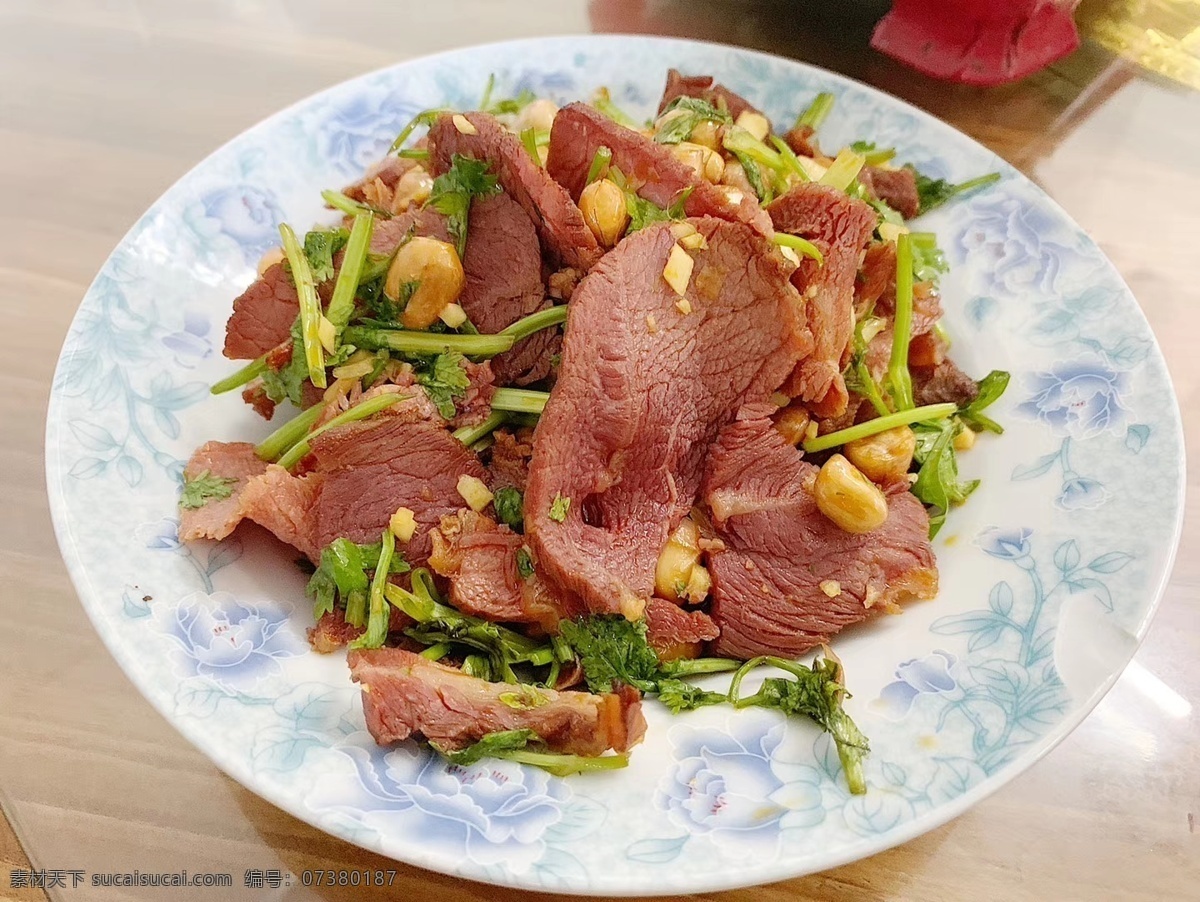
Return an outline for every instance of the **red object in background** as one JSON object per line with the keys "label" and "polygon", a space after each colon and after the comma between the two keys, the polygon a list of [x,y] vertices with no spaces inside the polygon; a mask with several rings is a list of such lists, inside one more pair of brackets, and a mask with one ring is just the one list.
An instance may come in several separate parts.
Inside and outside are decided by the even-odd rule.
{"label": "red object in background", "polygon": [[1023,78],[1075,50],[1080,41],[1072,15],[1079,0],[894,0],[892,9],[875,27],[870,46],[932,77],[981,86],[992,86]]}

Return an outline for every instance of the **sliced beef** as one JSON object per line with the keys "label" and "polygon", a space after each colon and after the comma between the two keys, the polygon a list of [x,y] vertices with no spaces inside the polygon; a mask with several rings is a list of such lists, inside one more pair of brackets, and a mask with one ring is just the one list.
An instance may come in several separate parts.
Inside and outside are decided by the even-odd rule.
{"label": "sliced beef", "polygon": [[203,538],[219,540],[229,535],[241,519],[240,508],[242,493],[249,481],[265,472],[269,465],[256,456],[254,444],[240,442],[208,442],[195,451],[184,470],[184,480],[192,481],[207,472],[211,477],[237,480],[228,486],[230,493],[226,498],[211,497],[198,509],[181,508],[179,534],[182,541],[190,541]]}
{"label": "sliced beef", "polygon": [[712,616],[720,629],[714,653],[743,658],[766,653],[794,657],[825,641],[841,629],[913,597],[930,598],[937,592],[937,571],[928,535],[928,516],[922,504],[902,485],[888,494],[889,516],[882,526],[862,536],[844,532],[819,512],[812,492],[817,470],[773,429],[769,420],[752,414],[728,427],[710,452],[702,494],[711,511],[713,528],[724,547],[708,550],[707,559],[713,582]]}
{"label": "sliced beef", "polygon": [[[658,552],[697,494],[705,450],[720,428],[743,403],[766,400],[812,345],[800,319],[800,300],[788,280],[790,267],[769,241],[744,224],[707,218],[691,220],[707,241],[707,249],[693,251],[694,267],[681,310],[678,297],[662,276],[675,239],[668,224],[655,224],[625,239],[596,266],[573,294],[558,380],[534,434],[534,452],[525,500],[525,527],[542,575],[572,611],[621,612],[636,620],[651,593]],[[561,521],[550,514],[556,498],[569,503]]]}
{"label": "sliced beef", "polygon": [[875,241],[867,248],[857,278],[854,296],[854,307],[856,319],[867,315],[869,311],[875,312],[875,307],[885,294],[889,294],[888,310],[894,309],[894,302],[896,267],[896,244],[890,241]]}
{"label": "sliced beef", "polygon": [[921,211],[914,170],[907,168],[891,169],[874,166],[865,166],[859,175],[859,180],[867,190],[901,214],[906,219],[911,219]]}
{"label": "sliced beef", "polygon": [[562,109],[555,118],[551,134],[546,170],[577,199],[585,185],[595,153],[602,145],[612,150],[612,162],[636,188],[640,196],[664,208],[677,201],[684,190],[692,189],[684,205],[688,216],[710,216],[749,223],[764,234],[771,234],[771,222],[753,196],[745,196],[735,205],[720,188],[700,178],[693,169],[675,158],[669,147],[656,143],[642,134],[618,124],[590,106],[580,103],[572,103]]}
{"label": "sliced beef", "polygon": [[262,475],[249,481],[241,493],[238,517],[261,525],[283,542],[294,547],[314,562],[319,560],[321,548],[314,539],[314,523],[312,513],[320,498],[325,479],[320,473],[298,478],[279,465],[270,465]]}
{"label": "sliced beef", "polygon": [[551,751],[595,757],[610,749],[625,752],[643,737],[646,727],[638,692],[627,685],[618,692],[601,695],[488,682],[399,648],[385,648],[351,652],[348,659],[353,679],[363,686],[363,705],[369,732],[382,745],[411,738],[424,738],[451,749],[463,748],[491,732],[531,729]]}
{"label": "sliced beef", "polygon": [[815,139],[815,131],[811,125],[796,125],[785,134],[784,139],[788,145],[797,155],[815,158],[821,155]]}
{"label": "sliced beef", "polygon": [[953,403],[961,407],[973,402],[979,395],[977,383],[948,358],[933,367],[912,367],[914,401],[919,405],[946,403]]}
{"label": "sliced beef", "polygon": [[256,359],[290,339],[290,331],[298,313],[298,295],[290,277],[281,264],[273,264],[234,301],[233,312],[226,325],[225,356],[231,359]]}
{"label": "sliced beef", "polygon": [[649,600],[646,609],[647,639],[661,661],[665,662],[681,658],[692,658],[700,655],[704,642],[717,638],[719,631],[712,618],[700,610],[687,610],[669,601],[655,597]]}
{"label": "sliced beef", "polygon": [[517,137],[487,113],[473,112],[464,115],[474,129],[474,135],[460,132],[449,114],[442,116],[429,130],[430,166],[434,175],[440,175],[449,169],[455,154],[489,162],[502,188],[523,208],[538,231],[544,248],[553,259],[562,265],[587,270],[600,258],[601,250],[575,203],[566,193],[529,155]]}
{"label": "sliced beef", "polygon": [[527,484],[529,468],[533,450],[531,442],[532,436],[526,430],[516,433],[506,429],[498,429],[493,434],[494,441],[488,466],[492,476],[493,490],[508,486],[514,487],[524,493]]}
{"label": "sliced beef", "polygon": [[429,563],[436,573],[451,579],[450,602],[461,611],[492,621],[539,624],[545,631],[555,631],[559,618],[557,606],[553,598],[536,574],[522,579],[517,564],[517,553],[525,542],[521,536],[483,515],[468,509],[445,517],[431,534],[433,549]]}
{"label": "sliced beef", "polygon": [[488,475],[475,455],[441,426],[416,417],[402,404],[399,412],[329,430],[311,441],[312,451],[303,466],[324,480],[318,499],[310,513],[315,547],[319,549],[340,536],[361,543],[375,542],[399,506],[413,510],[419,528],[404,548],[407,560],[416,565],[426,561],[432,546],[429,531],[465,504],[456,487],[461,476],[468,475],[487,481]]}
{"label": "sliced beef", "polygon": [[814,352],[801,362],[783,389],[787,396],[810,402],[821,416],[835,416],[845,409],[847,393],[841,373],[848,361],[854,324],[853,313],[854,290],[860,255],[870,239],[876,223],[875,213],[868,205],[833,188],[815,183],[801,183],[768,206],[776,230],[801,236],[817,244],[823,255],[823,265],[806,257],[791,279],[808,300],[808,320],[815,344]]}
{"label": "sliced beef", "polygon": [[657,112],[662,113],[671,101],[681,96],[686,96],[701,99],[718,109],[725,108],[735,120],[743,111],[759,112],[749,102],[734,92],[715,82],[713,76],[684,76],[677,69],[668,69],[666,85]]}
{"label": "sliced beef", "polygon": [[[221,519],[220,529],[226,536],[243,518],[257,523],[316,562],[326,544],[341,536],[362,544],[376,542],[399,506],[413,509],[419,529],[403,550],[410,564],[424,564],[431,549],[430,530],[465,505],[457,489],[458,479],[465,474],[486,480],[488,475],[476,457],[440,425],[425,418],[425,406],[416,399],[402,402],[373,419],[331,429],[311,440],[312,452],[300,463],[297,476],[274,464],[249,479],[236,491],[236,510]],[[189,533],[184,539],[200,537]]]}
{"label": "sliced beef", "polygon": [[[496,334],[517,320],[546,306],[541,275],[541,255],[536,229],[519,204],[505,193],[473,200],[468,225],[468,239],[463,264],[466,284],[458,301],[476,328],[484,334]],[[509,351],[494,358],[491,363],[497,385],[525,384],[545,377],[550,368],[550,359],[557,349],[558,330],[548,329],[522,340]]]}

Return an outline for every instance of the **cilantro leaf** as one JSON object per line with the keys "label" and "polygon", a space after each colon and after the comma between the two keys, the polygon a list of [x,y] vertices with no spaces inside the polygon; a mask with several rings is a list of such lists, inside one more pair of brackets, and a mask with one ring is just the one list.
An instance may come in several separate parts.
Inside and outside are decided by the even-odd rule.
{"label": "cilantro leaf", "polygon": [[909,164],[906,168],[914,173],[919,201],[919,211],[922,215],[942,205],[954,198],[998,181],[1001,177],[999,173],[993,173],[956,184],[943,179],[933,179],[921,173]]}
{"label": "cilantro leaf", "polygon": [[433,742],[429,743],[438,753],[454,764],[461,766],[468,766],[474,764],[484,757],[503,757],[503,753],[525,748],[532,741],[538,741],[537,735],[530,729],[491,732],[482,737],[474,743],[460,750],[451,751]]}
{"label": "cilantro leaf", "polygon": [[668,678],[658,681],[658,699],[674,714],[706,706],[728,702],[728,696],[724,693],[705,691],[694,685],[681,680]]}
{"label": "cilantro leaf", "polygon": [[450,169],[434,180],[428,205],[448,217],[448,231],[461,259],[465,255],[468,217],[472,198],[479,196],[488,196],[499,191],[496,177],[489,172],[490,163],[454,154]]}
{"label": "cilantro leaf", "polygon": [[535,569],[531,554],[523,545],[516,553],[516,562],[519,573],[522,579],[528,579],[534,574]]}
{"label": "cilantro leaf", "polygon": [[523,89],[516,97],[499,100],[489,106],[486,111],[495,115],[512,114],[518,113],[536,99],[536,95],[528,89]]}
{"label": "cilantro leaf", "polygon": [[237,482],[237,478],[227,478],[214,476],[206,469],[193,478],[185,477],[180,499],[180,507],[187,510],[192,510],[201,508],[211,500],[221,500],[232,496],[233,487]]}
{"label": "cilantro leaf", "polygon": [[739,706],[751,705],[778,709],[790,716],[801,715],[809,717],[831,735],[834,740],[852,793],[861,794],[866,789],[862,763],[869,750],[869,741],[841,706],[846,691],[841,681],[841,666],[831,658],[819,659],[811,668],[769,657],[766,661],[787,671],[793,678],[766,678],[757,694],[738,701]]}
{"label": "cilantro leaf", "polygon": [[302,405],[303,393],[303,386],[308,379],[309,374],[305,357],[299,317],[292,326],[291,333],[293,347],[290,359],[281,369],[275,370],[269,367],[263,372],[262,377],[265,392],[272,401],[279,403],[286,399],[298,407]]}
{"label": "cilantro leaf", "polygon": [[677,144],[688,139],[699,124],[706,121],[721,124],[732,124],[733,119],[727,110],[720,110],[702,99],[688,96],[679,96],[672,100],[660,115],[659,120],[676,110],[683,112],[669,118],[657,132],[654,137],[655,142],[662,144]]}
{"label": "cilantro leaf", "polygon": [[457,352],[446,352],[435,356],[416,373],[416,381],[424,387],[430,399],[437,407],[440,415],[445,419],[451,419],[456,415],[457,410],[454,399],[465,395],[469,384],[469,379],[463,365],[465,359],[463,355]]}
{"label": "cilantro leaf", "polygon": [[314,229],[306,234],[304,240],[304,253],[308,260],[315,282],[319,284],[332,278],[335,274],[333,257],[347,245],[349,238],[349,230],[338,227],[327,229]]}
{"label": "cilantro leaf", "polygon": [[920,423],[913,426],[917,441],[914,458],[920,465],[916,481],[910,490],[919,500],[933,508],[930,514],[930,539],[935,536],[943,525],[952,504],[964,501],[979,486],[979,479],[960,483],[953,439],[963,427],[957,418],[951,417],[934,424]]}
{"label": "cilantro leaf", "polygon": [[495,491],[493,503],[498,520],[503,523],[518,531],[523,528],[523,497],[521,492],[513,486],[505,486]]}
{"label": "cilantro leaf", "polygon": [[581,620],[563,621],[560,625],[560,634],[575,650],[579,657],[588,686],[594,692],[611,692],[615,683],[626,683],[644,691],[654,691],[659,676],[660,666],[658,657],[646,640],[646,625],[644,621],[633,622],[620,615],[595,615]]}
{"label": "cilantro leaf", "polygon": [[560,523],[564,522],[569,511],[571,503],[570,497],[565,497],[557,492],[550,506],[549,515],[550,519]]}
{"label": "cilantro leaf", "polygon": [[1004,430],[998,423],[983,414],[982,411],[991,405],[1001,397],[1007,388],[1010,381],[1010,374],[1005,371],[994,370],[977,382],[979,393],[975,400],[960,410],[959,417],[969,427],[979,431],[987,430],[997,434],[1002,434]]}
{"label": "cilantro leaf", "polygon": [[[319,619],[322,614],[333,611],[336,599],[340,597],[347,610],[347,621],[356,626],[361,626],[365,608],[366,593],[370,583],[367,572],[377,569],[382,551],[382,541],[366,545],[357,544],[341,536],[322,549],[319,565],[312,575],[305,592],[314,599],[314,618]],[[407,573],[411,569],[402,553],[395,551],[389,563],[389,574]]]}
{"label": "cilantro leaf", "polygon": [[653,223],[678,220],[685,218],[684,206],[693,189],[689,187],[682,192],[677,200],[668,208],[663,208],[631,191],[626,191],[627,206],[630,217],[630,222],[626,234],[631,234]]}
{"label": "cilantro leaf", "polygon": [[918,282],[926,281],[931,282],[936,286],[941,275],[949,271],[949,266],[942,251],[936,242],[933,235],[929,233],[915,233],[912,242],[914,280]]}

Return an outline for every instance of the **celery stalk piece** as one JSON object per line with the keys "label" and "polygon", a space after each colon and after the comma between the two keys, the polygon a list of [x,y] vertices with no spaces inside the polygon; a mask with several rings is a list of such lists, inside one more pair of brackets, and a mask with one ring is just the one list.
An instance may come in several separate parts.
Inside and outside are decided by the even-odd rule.
{"label": "celery stalk piece", "polygon": [[285,223],[279,227],[284,249],[298,295],[303,346],[309,378],[316,387],[324,389],[327,385],[324,361],[324,354],[319,337],[319,327],[322,309],[309,263],[291,227]]}
{"label": "celery stalk piece", "polygon": [[355,299],[369,248],[374,221],[373,213],[361,212],[355,216],[326,315],[340,335],[346,327],[354,311]]}

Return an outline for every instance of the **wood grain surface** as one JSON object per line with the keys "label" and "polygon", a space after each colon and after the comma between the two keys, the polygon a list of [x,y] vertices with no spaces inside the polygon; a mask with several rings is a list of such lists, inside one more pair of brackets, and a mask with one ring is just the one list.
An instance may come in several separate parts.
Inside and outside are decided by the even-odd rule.
{"label": "wood grain surface", "polygon": [[[169,184],[219,144],[281,107],[332,83],[419,53],[508,37],[595,30],[649,31],[739,43],[819,63],[881,87],[941,116],[1023,169],[1090,231],[1133,288],[1163,347],[1181,401],[1189,445],[1200,439],[1200,363],[1191,332],[1200,329],[1196,247],[1200,205],[1200,96],[1091,47],[1018,85],[982,91],[927,80],[866,49],[869,26],[880,5],[708,2],[505,2],[451,0],[435,3],[286,0],[47,2],[8,0],[0,8],[0,305],[6,348],[0,359],[0,498],[0,566],[4,622],[0,637],[0,785],[27,854],[41,867],[106,872],[189,870],[232,873],[234,890],[51,890],[54,899],[388,899],[493,900],[551,898],[486,887],[400,865],[329,837],[272,807],[224,776],[156,714],[120,672],[89,625],[65,574],[52,533],[42,473],[44,416],[56,355],[87,284],[124,232]],[[762,888],[701,897],[727,900],[1200,899],[1200,715],[1200,542],[1195,467],[1189,469],[1189,519],[1175,571],[1156,619],[1130,670],[1084,724],[1041,762],[960,818],[901,847],[829,872]],[[353,868],[395,870],[393,886],[377,891],[243,888],[244,871]],[[40,893],[8,888],[9,868],[28,866],[21,848],[0,823],[0,899],[41,899]]]}

